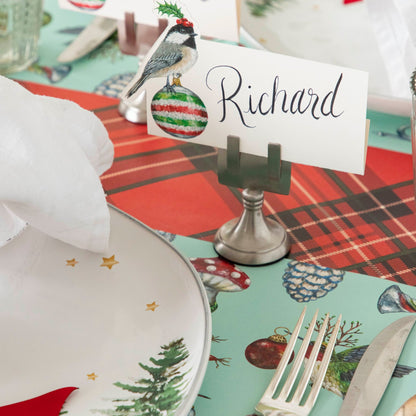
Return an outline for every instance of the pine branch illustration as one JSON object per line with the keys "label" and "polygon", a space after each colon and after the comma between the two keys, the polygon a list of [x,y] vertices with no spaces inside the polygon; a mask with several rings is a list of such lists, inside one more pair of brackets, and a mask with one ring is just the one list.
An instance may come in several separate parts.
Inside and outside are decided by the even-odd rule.
{"label": "pine branch illustration", "polygon": [[165,1],[165,4],[159,3],[158,4],[157,10],[163,15],[165,15],[175,17],[180,19],[184,17],[184,16],[181,10],[177,5],[173,3],[169,3]]}

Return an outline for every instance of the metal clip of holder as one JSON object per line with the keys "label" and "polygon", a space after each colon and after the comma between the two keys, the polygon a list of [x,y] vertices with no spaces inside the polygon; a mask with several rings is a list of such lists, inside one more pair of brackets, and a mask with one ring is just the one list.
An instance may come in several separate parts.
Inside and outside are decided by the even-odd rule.
{"label": "metal clip of holder", "polygon": [[125,54],[137,56],[146,54],[166,28],[168,24],[167,19],[158,19],[158,26],[153,26],[145,24],[135,24],[135,16],[134,12],[125,12],[125,19],[118,22],[118,37],[120,50]]}

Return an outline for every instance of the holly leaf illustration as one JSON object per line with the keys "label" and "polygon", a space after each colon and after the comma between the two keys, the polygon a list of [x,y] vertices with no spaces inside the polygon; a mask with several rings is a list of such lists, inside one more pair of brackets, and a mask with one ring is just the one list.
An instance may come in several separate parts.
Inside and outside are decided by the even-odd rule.
{"label": "holly leaf illustration", "polygon": [[177,5],[173,3],[169,3],[165,1],[162,5],[162,3],[158,3],[158,5],[157,10],[158,10],[160,14],[164,15],[171,16],[178,18],[183,18],[184,16],[181,10]]}

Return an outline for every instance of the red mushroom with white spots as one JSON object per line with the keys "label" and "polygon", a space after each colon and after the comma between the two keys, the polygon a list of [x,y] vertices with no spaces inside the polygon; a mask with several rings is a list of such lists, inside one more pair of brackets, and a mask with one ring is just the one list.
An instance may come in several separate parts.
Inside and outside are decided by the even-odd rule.
{"label": "red mushroom with white spots", "polygon": [[251,283],[248,275],[239,269],[232,263],[218,257],[213,258],[191,258],[190,261],[198,273],[203,283],[207,293],[212,312],[216,310],[218,306],[216,299],[218,292],[237,292],[247,289]]}

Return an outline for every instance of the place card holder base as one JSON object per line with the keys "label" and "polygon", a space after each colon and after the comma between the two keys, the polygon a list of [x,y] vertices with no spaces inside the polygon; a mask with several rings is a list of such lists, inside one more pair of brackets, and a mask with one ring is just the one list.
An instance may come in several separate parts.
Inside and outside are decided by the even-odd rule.
{"label": "place card holder base", "polygon": [[[144,24],[135,23],[135,16],[134,12],[126,12],[123,20],[118,21],[118,29],[119,49],[125,54],[137,56],[146,54],[148,51],[167,27],[168,23],[167,19],[159,19],[157,27]],[[120,101],[118,110],[121,115],[129,121],[135,123],[142,124],[146,123],[147,118],[146,107],[146,99],[145,90],[132,102]]]}
{"label": "place card holder base", "polygon": [[119,103],[118,110],[120,114],[127,120],[133,123],[138,124],[146,124],[147,120],[146,97],[146,92],[144,89],[133,102],[128,102],[121,99]]}
{"label": "place card holder base", "polygon": [[242,193],[243,211],[240,217],[232,220],[221,226],[214,237],[214,248],[219,255],[235,263],[246,265],[261,265],[274,262],[284,257],[290,250],[290,242],[286,231],[279,223],[264,216],[263,209],[264,191],[285,194],[289,193],[291,178],[291,162],[281,160],[281,145],[274,143],[268,143],[268,158],[240,152],[240,137],[229,135],[227,139],[227,149],[219,149],[218,158],[218,180],[222,184],[243,189]]}

